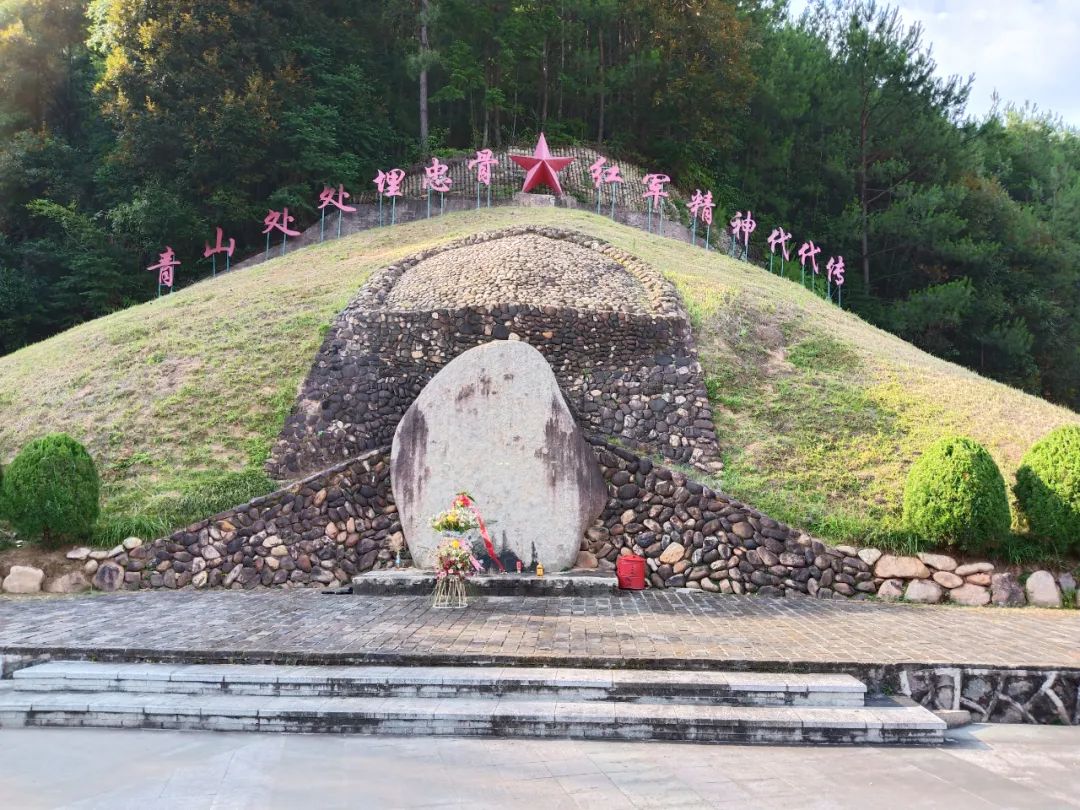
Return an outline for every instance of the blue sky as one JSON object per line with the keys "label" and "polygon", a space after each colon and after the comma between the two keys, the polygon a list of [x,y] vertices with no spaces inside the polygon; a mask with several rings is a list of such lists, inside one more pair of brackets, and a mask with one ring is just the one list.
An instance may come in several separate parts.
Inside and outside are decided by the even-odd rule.
{"label": "blue sky", "polygon": [[[899,7],[905,23],[922,22],[925,40],[933,44],[933,53],[942,74],[976,75],[968,107],[969,115],[981,118],[991,107],[993,93],[997,91],[1003,102],[1033,102],[1042,110],[1057,113],[1070,125],[1080,128],[1080,0],[894,0],[890,4]],[[791,0],[792,12],[797,16],[807,5],[806,0]]]}

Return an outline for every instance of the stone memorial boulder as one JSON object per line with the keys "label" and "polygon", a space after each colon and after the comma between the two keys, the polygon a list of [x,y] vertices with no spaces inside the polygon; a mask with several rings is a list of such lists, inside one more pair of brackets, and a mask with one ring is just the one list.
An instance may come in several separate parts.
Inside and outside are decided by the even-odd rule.
{"label": "stone memorial boulder", "polygon": [[552,572],[569,568],[575,564],[583,535],[606,506],[608,490],[594,455],[568,409],[551,368],[538,350],[518,341],[496,341],[468,350],[449,363],[428,383],[400,421],[394,434],[391,457],[391,481],[405,539],[414,562],[419,568],[433,568],[435,550],[441,539],[430,526],[430,517],[449,508],[457,492],[468,491],[481,510],[500,560],[518,558],[528,567],[540,562]]}

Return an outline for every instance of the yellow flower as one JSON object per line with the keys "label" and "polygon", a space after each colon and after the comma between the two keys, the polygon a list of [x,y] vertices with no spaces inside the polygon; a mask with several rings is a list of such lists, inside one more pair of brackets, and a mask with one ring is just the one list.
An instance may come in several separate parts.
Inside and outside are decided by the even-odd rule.
{"label": "yellow flower", "polygon": [[455,548],[460,548],[460,541],[456,539],[452,541],[452,546]]}

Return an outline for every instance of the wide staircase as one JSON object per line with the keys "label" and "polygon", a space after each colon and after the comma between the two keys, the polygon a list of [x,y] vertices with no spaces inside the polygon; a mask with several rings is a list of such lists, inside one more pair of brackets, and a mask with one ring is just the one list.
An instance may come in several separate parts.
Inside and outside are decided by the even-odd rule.
{"label": "wide staircase", "polygon": [[942,742],[945,724],[926,709],[885,700],[867,701],[865,686],[850,675],[507,667],[217,665],[56,661],[25,667],[0,684],[0,727],[39,726],[412,735],[436,735],[757,743],[930,744]]}

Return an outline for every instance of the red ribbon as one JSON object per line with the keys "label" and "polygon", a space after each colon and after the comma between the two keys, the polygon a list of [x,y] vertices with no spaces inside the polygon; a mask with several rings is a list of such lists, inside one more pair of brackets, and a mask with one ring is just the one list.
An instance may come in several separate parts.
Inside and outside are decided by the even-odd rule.
{"label": "red ribbon", "polygon": [[501,572],[505,573],[506,569],[497,555],[481,515],[471,498],[466,493],[460,493],[455,500],[454,506],[467,508],[473,513],[477,520],[482,539],[485,545],[486,550],[489,556]]}

